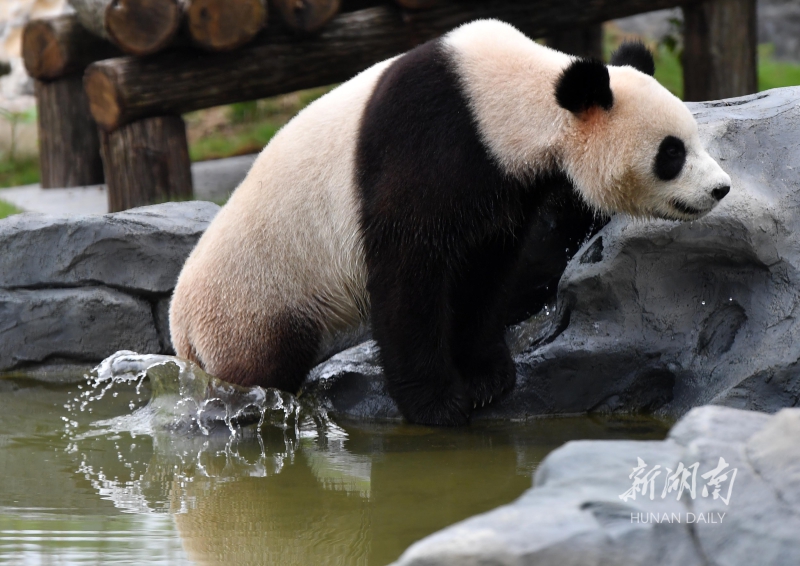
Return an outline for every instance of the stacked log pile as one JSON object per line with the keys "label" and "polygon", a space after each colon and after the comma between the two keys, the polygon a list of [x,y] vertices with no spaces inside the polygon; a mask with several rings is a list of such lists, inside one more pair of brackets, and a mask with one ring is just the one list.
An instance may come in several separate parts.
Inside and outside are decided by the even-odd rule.
{"label": "stacked log pile", "polygon": [[[549,44],[578,55],[599,56],[602,21],[682,4],[705,19],[691,29],[715,29],[732,14],[750,14],[754,0],[605,0],[588,3],[582,0],[239,0],[70,0],[74,15],[30,22],[24,32],[23,53],[28,72],[35,78],[39,106],[43,186],[72,186],[107,181],[112,210],[191,194],[188,154],[180,114],[199,109],[262,98],[343,81],[377,62],[400,53],[476,18],[495,18],[510,22],[531,37],[548,37]],[[716,44],[730,41],[721,33],[704,42],[686,40],[694,59],[686,66],[706,69],[703,74],[687,72],[688,81],[703,81],[729,63]],[[728,82],[743,92],[714,93],[729,96],[748,93],[752,88],[750,80]],[[746,25],[737,40],[755,43],[754,27]],[[694,96],[706,86],[687,84],[687,91]],[[738,58],[735,64],[754,66],[754,60]],[[713,3],[714,9],[692,7]]]}

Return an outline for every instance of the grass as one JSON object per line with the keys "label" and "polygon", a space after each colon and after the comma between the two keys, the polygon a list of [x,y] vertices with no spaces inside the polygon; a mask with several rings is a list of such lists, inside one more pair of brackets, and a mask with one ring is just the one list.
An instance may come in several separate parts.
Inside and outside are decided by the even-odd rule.
{"label": "grass", "polygon": [[[0,219],[2,219],[12,215],[20,213],[21,211],[11,204],[4,201],[0,200]],[[0,196],[2,196],[2,193],[0,193]]]}
{"label": "grass", "polygon": [[39,163],[36,157],[19,158],[11,160],[4,156],[0,158],[0,187],[9,187],[35,183],[39,182]]}
{"label": "grass", "polygon": [[283,124],[277,124],[270,121],[266,121],[262,123],[255,123],[236,132],[228,132],[223,134],[215,133],[197,140],[190,144],[189,153],[192,161],[200,161],[253,153],[259,152],[274,136]]}
{"label": "grass", "polygon": [[758,68],[758,87],[760,91],[787,86],[800,85],[800,65],[793,63],[778,61],[774,60],[774,47],[770,44],[759,45],[758,55],[759,59]]}
{"label": "grass", "polygon": [[225,107],[196,112],[186,116],[188,132],[190,158],[194,161],[198,161],[259,152],[286,123],[301,110],[334,87],[322,87],[262,100],[235,104]]}

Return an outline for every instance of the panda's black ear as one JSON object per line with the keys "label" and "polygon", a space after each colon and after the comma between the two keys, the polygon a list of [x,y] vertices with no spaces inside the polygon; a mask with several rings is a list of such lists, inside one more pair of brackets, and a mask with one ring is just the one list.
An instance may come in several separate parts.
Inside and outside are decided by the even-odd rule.
{"label": "panda's black ear", "polygon": [[611,57],[610,64],[616,66],[630,66],[650,76],[654,76],[655,68],[654,60],[652,54],[642,42],[638,41],[627,41],[621,44],[619,48],[615,50]]}
{"label": "panda's black ear", "polygon": [[606,110],[610,110],[613,105],[613,96],[610,86],[610,80],[607,67],[601,62],[593,59],[576,59],[562,72],[556,82],[555,96],[559,106],[577,114],[581,113],[593,107],[601,107]]}

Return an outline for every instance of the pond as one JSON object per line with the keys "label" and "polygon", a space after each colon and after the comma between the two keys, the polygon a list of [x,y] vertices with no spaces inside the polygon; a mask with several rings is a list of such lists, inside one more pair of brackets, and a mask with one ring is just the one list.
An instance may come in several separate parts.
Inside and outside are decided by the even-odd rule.
{"label": "pond", "polygon": [[548,453],[570,439],[659,439],[665,436],[669,423],[638,417],[588,417],[539,419],[513,423],[483,423],[460,429],[437,429],[394,423],[337,422],[285,395],[273,398],[259,425],[260,412],[240,406],[238,416],[226,411],[238,397],[254,402],[253,391],[233,391],[222,384],[200,380],[198,389],[215,398],[232,395],[225,403],[205,401],[206,419],[198,418],[196,397],[190,404],[194,409],[173,410],[191,397],[184,371],[157,356],[162,372],[111,380],[62,378],[5,377],[0,385],[0,564],[298,564],[384,565],[396,559],[412,542],[448,525],[513,500],[529,487],[536,467]]}

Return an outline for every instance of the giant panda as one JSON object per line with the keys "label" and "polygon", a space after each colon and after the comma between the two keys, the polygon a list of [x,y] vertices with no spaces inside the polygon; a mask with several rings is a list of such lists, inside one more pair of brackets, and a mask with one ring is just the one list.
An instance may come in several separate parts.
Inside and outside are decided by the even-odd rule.
{"label": "giant panda", "polygon": [[[503,336],[509,284],[524,242],[547,202],[572,195],[596,213],[690,221],[704,216],[730,191],[730,178],[703,148],[695,121],[685,105],[653,79],[653,58],[641,44],[623,44],[609,64],[573,57],[535,43],[507,23],[486,20],[469,23],[397,57],[375,65],[305,108],[273,138],[194,248],[179,277],[170,308],[171,339],[178,355],[198,362],[209,372],[229,382],[298,391],[307,373],[342,333],[371,325],[391,395],[407,421],[435,425],[466,424],[473,409],[500,397],[514,385],[515,370]],[[572,222],[568,206],[560,219],[562,226]]]}

